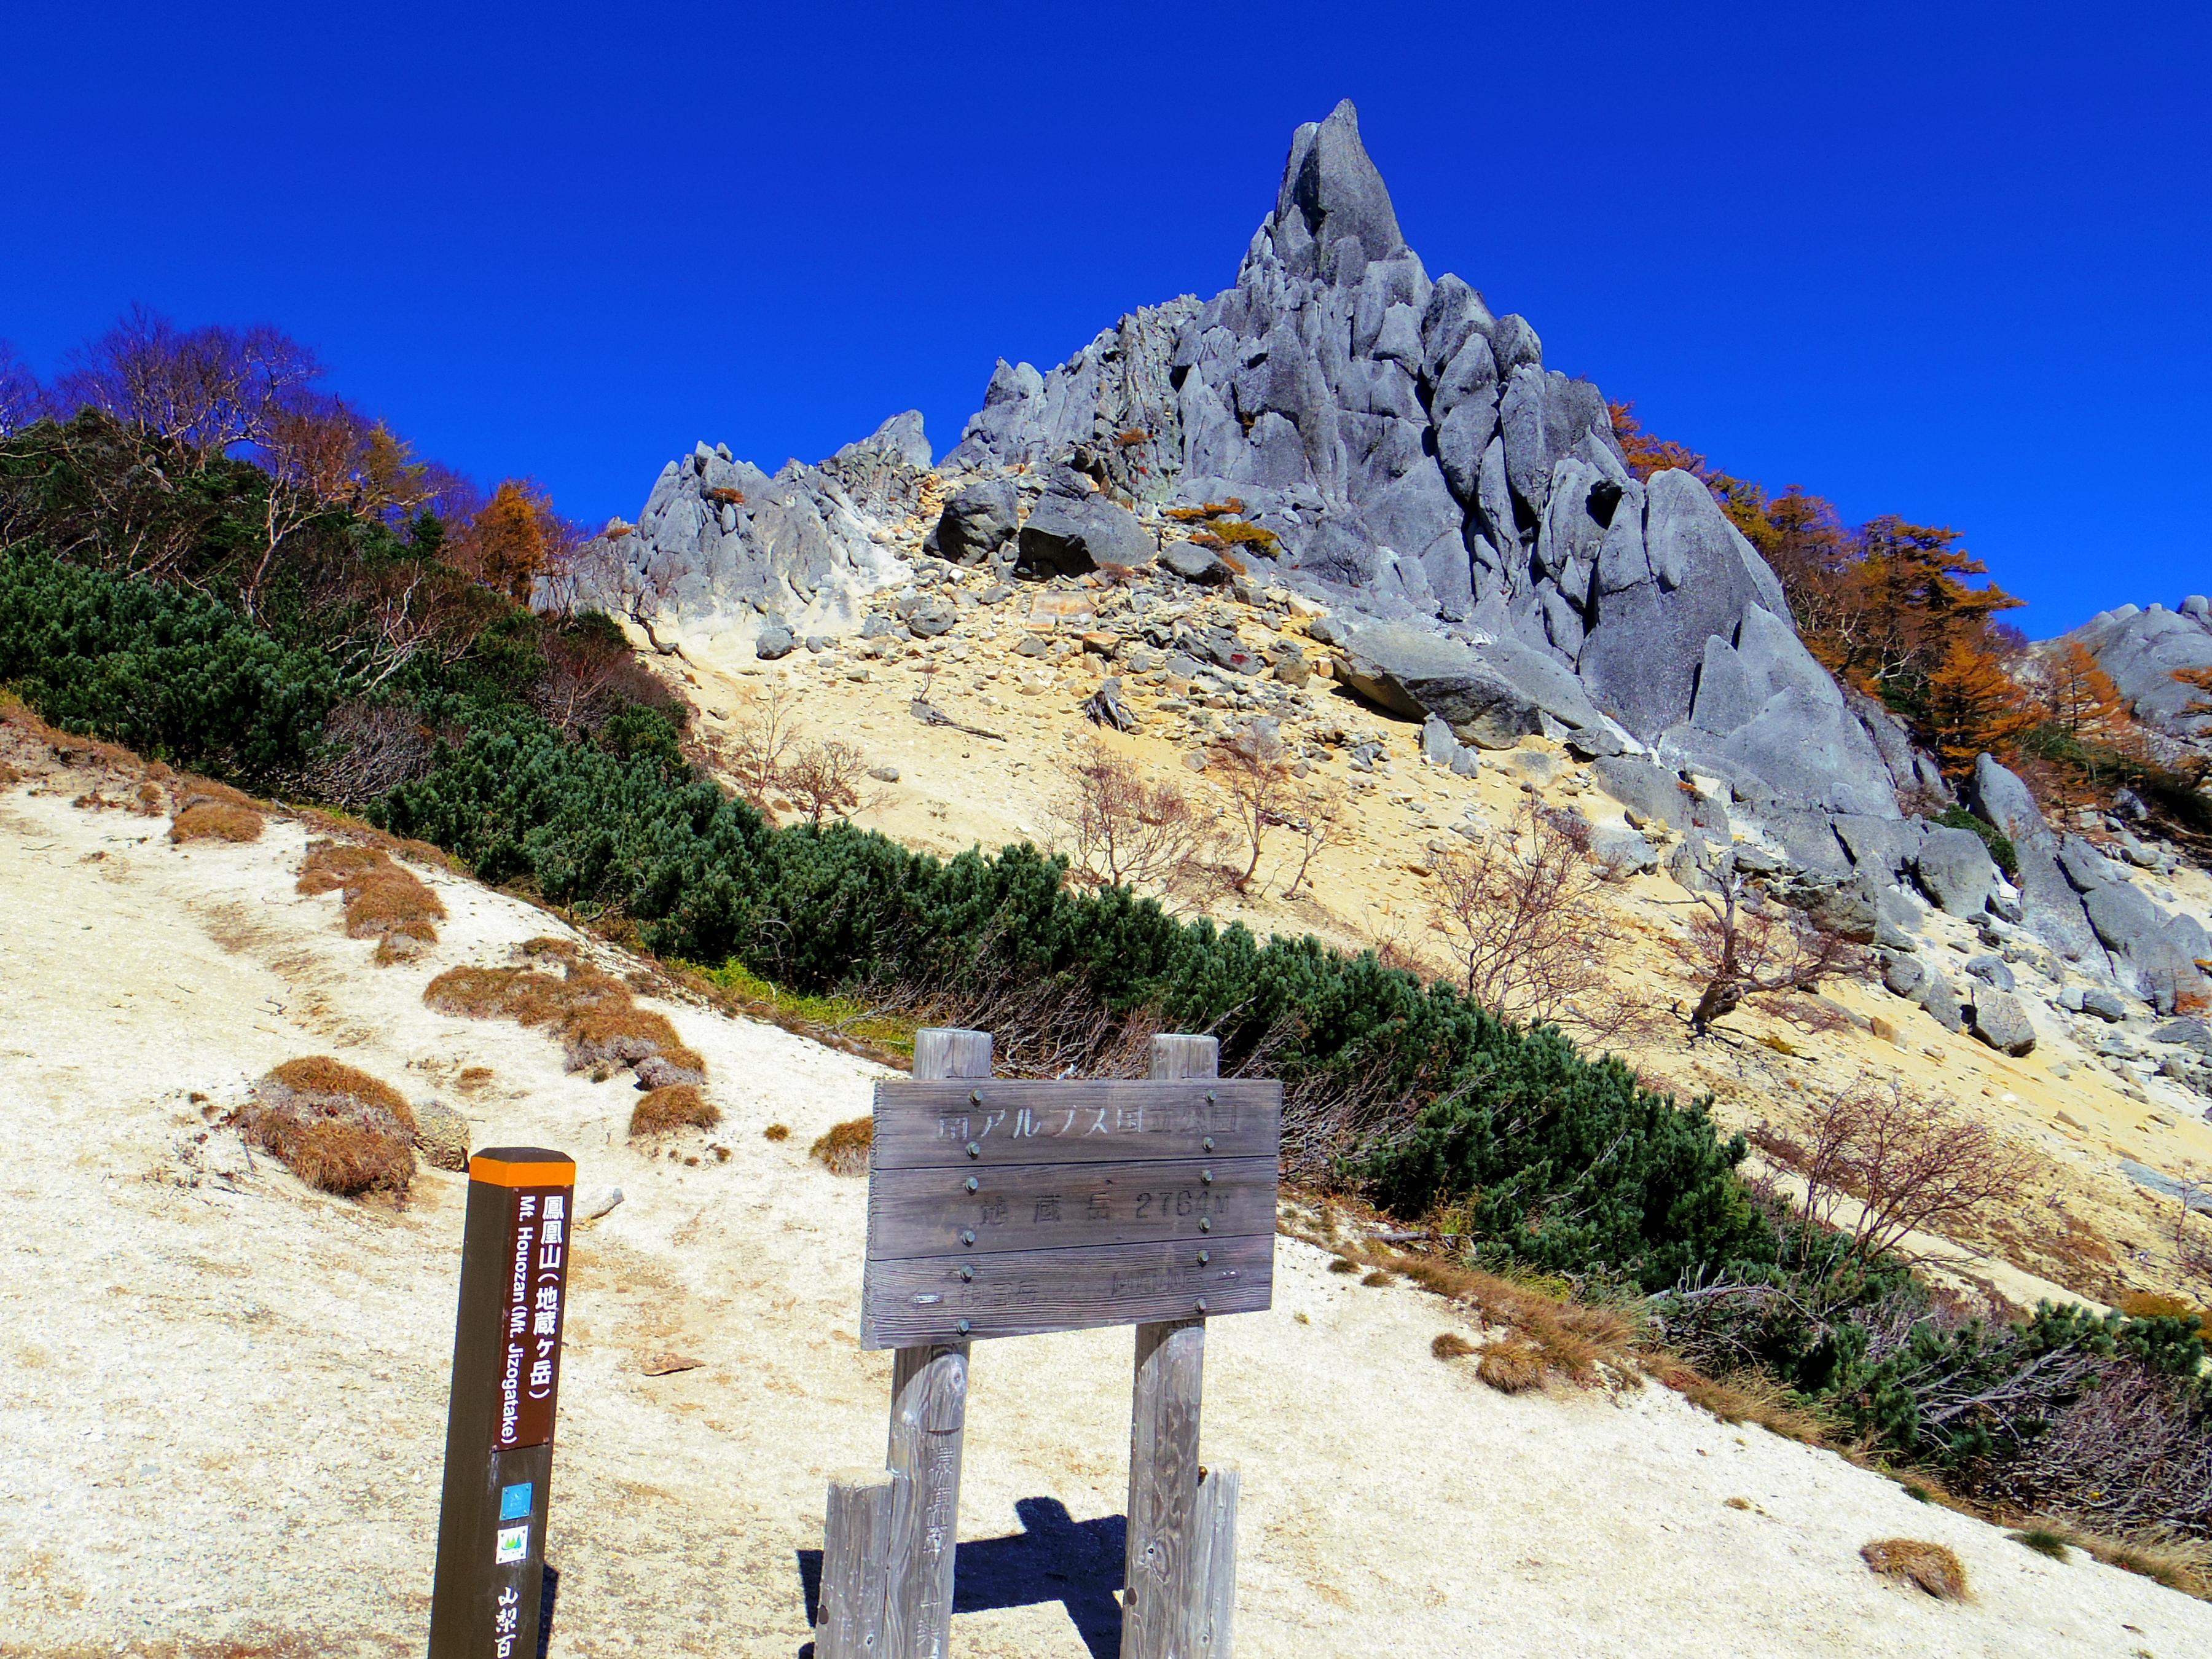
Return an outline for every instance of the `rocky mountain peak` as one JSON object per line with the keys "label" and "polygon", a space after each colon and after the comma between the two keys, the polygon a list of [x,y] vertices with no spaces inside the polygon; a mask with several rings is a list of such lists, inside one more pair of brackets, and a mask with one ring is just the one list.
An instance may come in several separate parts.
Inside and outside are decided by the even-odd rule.
{"label": "rocky mountain peak", "polygon": [[1324,122],[1303,124],[1294,134],[1269,231],[1278,255],[1292,273],[1310,276],[1321,267],[1333,245],[1349,237],[1358,240],[1364,258],[1393,259],[1407,252],[1388,191],[1360,138],[1356,108],[1349,99],[1341,100]]}

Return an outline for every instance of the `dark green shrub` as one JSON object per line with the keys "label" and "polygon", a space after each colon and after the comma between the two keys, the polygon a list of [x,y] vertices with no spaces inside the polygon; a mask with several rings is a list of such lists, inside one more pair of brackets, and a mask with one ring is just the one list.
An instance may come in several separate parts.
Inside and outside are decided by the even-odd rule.
{"label": "dark green shrub", "polygon": [[215,599],[64,564],[33,550],[0,553],[0,677],[56,726],[115,740],[149,756],[251,777],[270,778],[301,762],[338,692],[340,675],[320,652],[284,647]]}
{"label": "dark green shrub", "polygon": [[1960,805],[1954,805],[1936,816],[1932,821],[1945,826],[1968,830],[1981,838],[1988,848],[1992,859],[2009,879],[2018,874],[2017,854],[2010,839],[1995,826]]}

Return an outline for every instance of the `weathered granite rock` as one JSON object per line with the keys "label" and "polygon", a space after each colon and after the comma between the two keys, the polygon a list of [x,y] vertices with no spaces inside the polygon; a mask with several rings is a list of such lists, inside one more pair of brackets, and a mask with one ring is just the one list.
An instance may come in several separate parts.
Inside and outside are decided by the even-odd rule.
{"label": "weathered granite rock", "polygon": [[2142,611],[2129,605],[2100,614],[2053,644],[2076,642],[2085,646],[2143,721],[2175,737],[2203,740],[2212,738],[2212,716],[2190,709],[2207,699],[2205,691],[2174,679],[2175,672],[2212,668],[2212,611],[2202,596],[2191,596],[2174,611],[2155,604]]}
{"label": "weathered granite rock", "polygon": [[1963,1030],[1966,1024],[1965,1010],[1943,973],[1930,968],[1916,992],[1916,999],[1928,1013],[1948,1030],[1956,1033]]}
{"label": "weathered granite rock", "polygon": [[2079,1011],[2112,1024],[2124,1022],[2128,1013],[2126,1005],[2118,994],[2106,987],[2083,988],[2079,999]]}
{"label": "weathered granite rock", "polygon": [[578,553],[573,594],[558,593],[543,579],[532,601],[544,606],[568,603],[650,623],[665,617],[706,633],[752,636],[771,615],[787,619],[802,633],[840,635],[855,626],[870,595],[905,579],[908,569],[878,538],[887,521],[911,512],[928,454],[917,416],[901,416],[817,468],[791,463],[772,477],[704,443],[664,469],[634,527],[612,525]]}
{"label": "weathered granite rock", "polygon": [[1405,624],[1365,623],[1346,633],[1343,680],[1357,694],[1406,719],[1440,718],[1459,740],[1492,749],[1511,748],[1523,737],[1542,732],[1544,714],[1571,727],[1602,723],[1572,673],[1555,660],[1512,640],[1478,647],[1423,628]]}
{"label": "weathered granite rock", "polygon": [[2084,912],[2078,895],[2060,868],[2057,858],[2058,842],[2024,783],[1987,754],[1978,758],[1971,786],[1973,810],[2011,840],[2019,866],[2018,878],[2024,925],[2071,960],[2099,972],[2109,971],[2109,961]]}
{"label": "weathered granite rock", "polygon": [[2204,1006],[2209,988],[2196,962],[2205,951],[2203,928],[2191,917],[2165,913],[2127,878],[2119,867],[2078,837],[2069,836],[2060,844],[2059,860],[2062,872],[2080,893],[2080,902],[2099,940],[2111,951],[2115,966],[2128,972],[2140,993],[2162,1013]]}
{"label": "weathered granite rock", "polygon": [[1592,773],[1599,787],[1620,804],[1634,820],[1678,831],[1692,826],[1692,800],[1675,775],[1649,763],[1624,756],[1598,759],[1592,763]]}
{"label": "weathered granite rock", "polygon": [[1911,869],[1922,889],[1948,915],[1970,918],[1984,914],[1997,878],[1997,871],[1983,839],[1970,830],[1934,825],[1926,830],[1911,856]]}
{"label": "weathered granite rock", "polygon": [[1185,539],[1168,543],[1160,552],[1158,562],[1177,576],[1188,581],[1215,586],[1227,581],[1231,572],[1213,551]]}
{"label": "weathered granite rock", "polygon": [[1157,556],[1157,544],[1127,510],[1091,488],[1078,475],[1065,471],[1056,473],[1019,532],[1018,544],[1020,568],[1032,574],[1080,574],[1102,566],[1136,568],[1150,564]]}
{"label": "weathered granite rock", "polygon": [[1605,827],[1592,830],[1589,851],[1597,861],[1620,874],[1632,875],[1648,873],[1659,867],[1658,852],[1644,836],[1632,829]]}
{"label": "weathered granite rock", "polygon": [[2015,997],[1995,988],[1978,990],[1972,1008],[1972,1033],[1989,1046],[2009,1055],[2019,1056],[2031,1052],[2036,1045],[2036,1034],[2023,1006]]}
{"label": "weathered granite rock", "polygon": [[1005,479],[988,479],[968,485],[948,501],[925,544],[925,550],[960,563],[978,564],[1013,540],[1018,528],[1018,496],[1012,482]]}

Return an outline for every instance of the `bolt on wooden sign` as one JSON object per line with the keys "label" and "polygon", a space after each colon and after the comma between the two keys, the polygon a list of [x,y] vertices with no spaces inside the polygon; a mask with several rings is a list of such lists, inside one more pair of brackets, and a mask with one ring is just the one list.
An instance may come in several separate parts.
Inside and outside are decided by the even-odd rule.
{"label": "bolt on wooden sign", "polygon": [[864,1346],[886,1348],[1263,1310],[1270,1305],[1282,1103],[1281,1085],[1261,1080],[899,1080],[877,1085],[863,1316]]}

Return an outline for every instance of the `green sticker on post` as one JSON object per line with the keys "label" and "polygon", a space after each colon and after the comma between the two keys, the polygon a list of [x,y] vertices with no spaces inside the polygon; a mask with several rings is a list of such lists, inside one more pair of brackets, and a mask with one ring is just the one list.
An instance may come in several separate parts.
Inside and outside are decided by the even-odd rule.
{"label": "green sticker on post", "polygon": [[526,1525],[501,1528],[497,1535],[495,1559],[498,1564],[504,1565],[523,1561],[527,1554],[529,1527]]}

